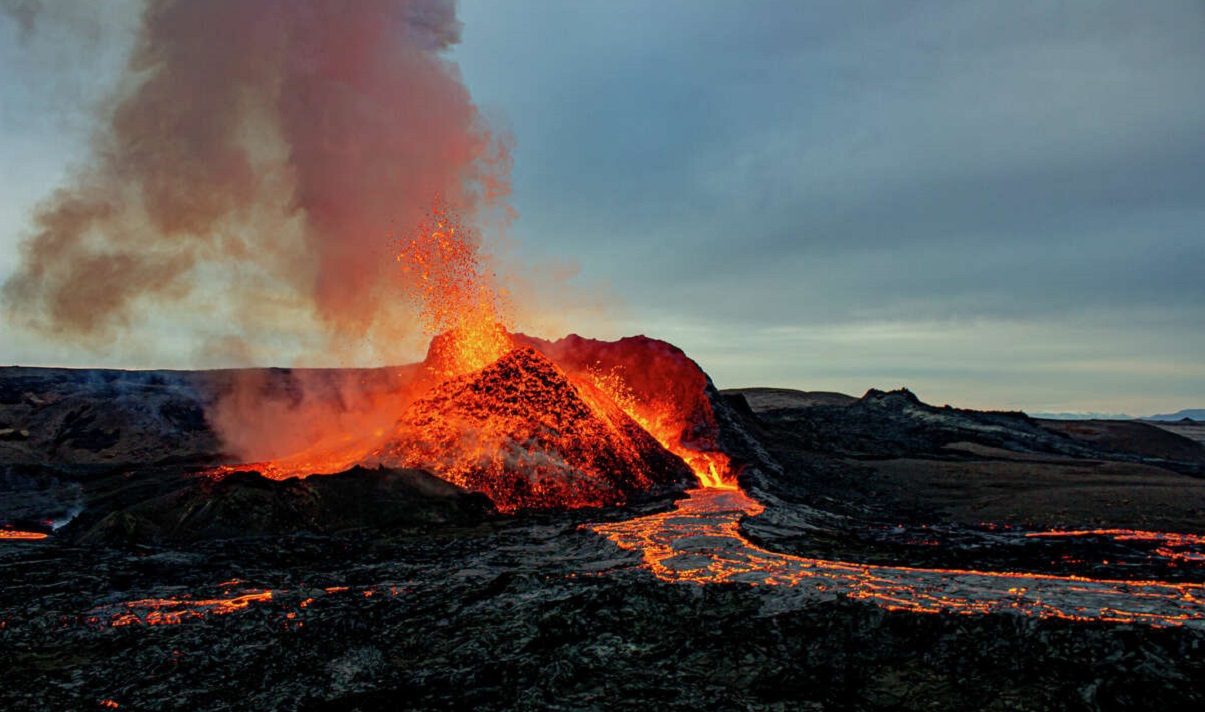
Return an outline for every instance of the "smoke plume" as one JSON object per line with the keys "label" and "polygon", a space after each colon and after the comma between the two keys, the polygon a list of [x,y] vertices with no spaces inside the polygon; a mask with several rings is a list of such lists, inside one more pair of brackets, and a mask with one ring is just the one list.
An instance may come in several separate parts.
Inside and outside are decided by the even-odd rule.
{"label": "smoke plume", "polygon": [[[19,269],[2,288],[10,319],[51,337],[104,348],[152,309],[206,312],[224,323],[213,344],[237,344],[288,314],[301,315],[337,340],[384,339],[411,328],[400,308],[406,289],[388,252],[388,235],[420,222],[437,195],[471,221],[506,212],[510,161],[507,146],[486,128],[455,67],[442,53],[459,40],[460,27],[452,0],[149,0],[143,11],[137,42],[114,99],[105,104],[90,155],[69,181],[37,208]],[[32,29],[38,3],[5,0],[4,9]]]}

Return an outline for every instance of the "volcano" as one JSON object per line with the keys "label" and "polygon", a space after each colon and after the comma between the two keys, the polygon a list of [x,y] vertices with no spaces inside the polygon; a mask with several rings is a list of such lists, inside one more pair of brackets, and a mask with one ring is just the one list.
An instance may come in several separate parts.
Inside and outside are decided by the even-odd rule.
{"label": "volcano", "polygon": [[503,512],[529,507],[576,507],[620,504],[635,494],[694,481],[691,469],[662,445],[606,395],[586,381],[573,378],[545,356],[528,346],[513,350],[486,368],[441,384],[405,411],[390,442],[369,456],[369,461],[389,466],[420,468],[435,472],[454,484],[488,495]]}
{"label": "volcano", "polygon": [[[375,404],[356,419],[306,414],[304,404],[294,409],[301,422],[329,420],[333,425],[303,448],[271,460],[213,468],[205,472],[217,479],[238,471],[253,471],[275,480],[339,473],[358,466],[425,470],[465,489],[488,495],[503,513],[525,508],[576,508],[623,504],[637,494],[653,494],[684,485],[730,488],[736,486],[728,457],[720,447],[718,427],[710,400],[715,389],[704,372],[677,347],[645,336],[607,342],[572,336],[556,341],[545,341],[496,327],[471,335],[453,331],[433,338],[425,360],[370,396],[358,395],[352,402]],[[466,370],[465,364],[479,362],[482,354],[495,350],[502,353],[481,367]],[[482,334],[491,348],[472,348]]]}

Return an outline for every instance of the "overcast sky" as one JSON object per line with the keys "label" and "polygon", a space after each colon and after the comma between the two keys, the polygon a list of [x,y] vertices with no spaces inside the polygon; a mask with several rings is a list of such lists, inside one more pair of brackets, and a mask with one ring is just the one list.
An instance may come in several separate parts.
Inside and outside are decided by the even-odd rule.
{"label": "overcast sky", "polygon": [[[971,1],[836,0],[803,2],[462,0],[463,41],[453,52],[474,100],[514,137],[513,203],[520,217],[510,232],[526,258],[574,263],[582,291],[622,305],[608,319],[569,316],[585,335],[649,334],[681,345],[723,387],[765,385],[850,392],[907,385],[928,402],[1009,409],[1151,413],[1205,405],[1205,4],[1197,0]],[[0,25],[0,280],[12,270],[30,207],[56,186],[86,141],[88,124],[81,110],[122,62],[129,25],[116,13],[87,48],[59,47],[51,40],[15,43],[21,28],[9,17]],[[98,362],[57,348],[4,339],[0,362]],[[99,81],[38,69],[72,62],[74,51]]]}

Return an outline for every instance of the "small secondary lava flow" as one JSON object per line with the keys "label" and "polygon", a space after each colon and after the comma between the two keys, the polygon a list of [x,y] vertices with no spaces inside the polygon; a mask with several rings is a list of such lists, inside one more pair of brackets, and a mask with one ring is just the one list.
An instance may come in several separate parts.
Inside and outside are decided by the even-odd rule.
{"label": "small secondary lava flow", "polygon": [[48,534],[40,532],[26,531],[4,528],[0,528],[0,540],[37,540],[46,539]]}

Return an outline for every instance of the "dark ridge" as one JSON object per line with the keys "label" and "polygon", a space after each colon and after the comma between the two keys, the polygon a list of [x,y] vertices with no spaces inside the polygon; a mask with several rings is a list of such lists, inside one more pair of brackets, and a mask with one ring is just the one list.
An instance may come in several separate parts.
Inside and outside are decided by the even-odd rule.
{"label": "dark ridge", "polygon": [[428,531],[445,525],[469,526],[481,523],[493,515],[493,506],[487,497],[464,490],[422,471],[356,468],[334,475],[277,481],[252,472],[237,472],[217,481],[197,475],[182,481],[179,487],[94,516],[81,516],[64,534],[82,543],[131,544],[175,544],[249,536],[282,536],[303,533],[330,535],[367,530],[397,531],[404,530]]}

